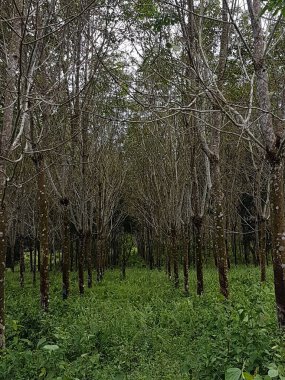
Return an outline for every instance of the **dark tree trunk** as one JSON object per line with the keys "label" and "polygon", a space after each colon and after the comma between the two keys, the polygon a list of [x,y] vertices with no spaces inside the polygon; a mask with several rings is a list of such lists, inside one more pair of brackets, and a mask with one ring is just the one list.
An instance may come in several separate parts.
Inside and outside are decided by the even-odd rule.
{"label": "dark tree trunk", "polygon": [[48,210],[46,190],[45,177],[45,173],[43,156],[40,154],[36,154],[34,157],[34,161],[36,165],[37,171],[38,194],[38,198],[40,234],[41,259],[40,262],[40,285],[41,305],[44,311],[48,311],[49,305],[49,255],[48,232]]}
{"label": "dark tree trunk", "polygon": [[41,268],[40,270],[41,266],[41,247],[40,242],[41,241],[37,240],[37,244],[36,245],[37,249],[38,261],[38,272],[40,272]]}
{"label": "dark tree trunk", "polygon": [[34,247],[33,264],[33,286],[37,285],[36,284],[36,275],[37,265],[36,261],[37,257],[37,243],[35,239],[34,243]]}
{"label": "dark tree trunk", "polygon": [[68,211],[69,200],[67,198],[63,198],[59,201],[63,207],[63,232],[62,237],[63,235],[62,246],[62,296],[64,300],[68,298],[69,294],[70,280],[69,281],[70,261],[70,249],[69,236],[70,238]]}
{"label": "dark tree trunk", "polygon": [[147,238],[148,256],[148,262],[150,270],[152,270],[154,267],[153,248],[153,243],[151,234],[149,228],[147,231]]}
{"label": "dark tree trunk", "polygon": [[213,193],[215,198],[214,213],[215,233],[214,242],[215,244],[214,249],[215,249],[218,263],[219,279],[220,291],[226,299],[229,295],[228,282],[228,260],[226,247],[225,243],[224,228],[224,218],[223,201],[224,195],[221,186],[221,176],[219,162],[212,162],[213,167],[214,179]]}
{"label": "dark tree trunk", "polygon": [[87,273],[88,271],[87,278],[87,282],[88,288],[91,288],[92,286],[92,280],[93,266],[92,247],[92,236],[90,231],[88,231],[86,235],[85,248],[85,255],[87,259]]}
{"label": "dark tree trunk", "polygon": [[195,248],[196,254],[196,265],[197,285],[197,294],[200,295],[202,294],[204,290],[203,273],[203,260],[201,235],[202,227],[202,221],[203,223],[202,217],[197,216],[193,218],[193,222],[195,230],[195,234],[196,250]]}
{"label": "dark tree trunk", "polygon": [[260,217],[259,224],[259,250],[261,275],[261,282],[265,282],[266,280],[266,223],[265,219],[261,218]]}
{"label": "dark tree trunk", "polygon": [[102,248],[102,241],[98,236],[97,240],[96,249],[96,279],[98,283],[101,281],[101,266]]}
{"label": "dark tree trunk", "polygon": [[19,245],[20,263],[20,285],[23,289],[24,285],[24,275],[25,269],[24,252],[24,240],[23,236],[20,236],[19,239]]}
{"label": "dark tree trunk", "polygon": [[173,263],[173,267],[174,283],[175,288],[178,288],[179,286],[179,264],[178,260],[179,260],[178,254],[177,239],[177,233],[175,228],[174,225],[171,229],[171,251]]}
{"label": "dark tree trunk", "polygon": [[189,269],[188,254],[186,251],[183,256],[183,266],[184,284],[184,290],[186,295],[189,295]]}
{"label": "dark tree trunk", "polygon": [[172,278],[171,263],[171,257],[168,251],[167,258],[167,270],[168,276],[171,281]]}
{"label": "dark tree trunk", "polygon": [[11,246],[10,250],[12,251],[10,251],[11,257],[11,269],[14,274],[15,268],[15,246],[14,242]]}
{"label": "dark tree trunk", "polygon": [[84,293],[84,257],[85,239],[85,235],[82,230],[79,233],[79,248],[78,267],[78,276],[79,292],[82,296]]}
{"label": "dark tree trunk", "polygon": [[279,325],[284,328],[285,326],[285,219],[284,214],[285,210],[284,203],[284,171],[283,162],[277,162],[272,163],[272,176],[271,199],[271,214],[272,222],[273,244],[273,250],[272,254],[273,262],[274,280],[277,314]]}
{"label": "dark tree trunk", "polygon": [[122,254],[121,271],[121,275],[122,279],[125,279],[126,277],[126,251],[123,245],[123,243],[121,248],[122,250]]}
{"label": "dark tree trunk", "polygon": [[29,250],[30,266],[30,271],[32,274],[33,270],[33,248],[31,244],[29,246]]}
{"label": "dark tree trunk", "polygon": [[[5,207],[0,203],[0,350],[5,348],[5,273],[6,251],[5,239],[6,227],[6,214]],[[2,179],[0,179],[0,199],[4,198],[3,197],[3,193],[1,184]],[[1,175],[1,169],[0,171],[0,177]]]}

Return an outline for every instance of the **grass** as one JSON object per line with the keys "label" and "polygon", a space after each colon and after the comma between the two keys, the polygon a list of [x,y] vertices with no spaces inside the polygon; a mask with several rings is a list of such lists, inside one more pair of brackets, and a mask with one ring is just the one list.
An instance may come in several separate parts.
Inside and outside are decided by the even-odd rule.
{"label": "grass", "polygon": [[51,273],[51,292],[50,313],[43,314],[39,306],[38,283],[36,289],[32,286],[30,273],[26,275],[25,289],[19,289],[17,274],[7,273],[7,350],[0,359],[0,380],[36,380],[40,379],[75,380],[185,380],[206,380],[224,379],[225,370],[230,367],[246,368],[248,372],[267,373],[270,363],[284,364],[284,349],[280,333],[277,328],[274,301],[272,273],[269,273],[268,283],[264,285],[259,284],[259,269],[240,267],[230,270],[230,298],[227,302],[218,293],[218,281],[215,269],[205,269],[205,293],[202,297],[195,296],[195,274],[191,271],[191,297],[185,297],[181,289],[175,290],[163,272],[144,269],[128,269],[126,280],[122,281],[118,270],[107,272],[102,283],[96,285],[91,289],[86,289],[84,297],[80,297],[77,291],[76,274],[72,274],[72,286],[70,299],[64,303],[61,299],[61,279],[59,273]]}

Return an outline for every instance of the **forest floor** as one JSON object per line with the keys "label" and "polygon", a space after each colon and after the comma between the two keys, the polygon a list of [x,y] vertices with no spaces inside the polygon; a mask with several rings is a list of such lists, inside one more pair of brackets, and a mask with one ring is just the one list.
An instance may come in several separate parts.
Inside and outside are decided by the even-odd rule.
{"label": "forest floor", "polygon": [[92,289],[86,289],[83,298],[77,294],[76,273],[72,273],[72,286],[70,298],[64,303],[61,299],[61,273],[51,273],[51,292],[50,313],[44,314],[39,308],[38,281],[36,289],[32,286],[30,273],[26,274],[24,290],[19,288],[17,273],[7,273],[7,350],[0,359],[0,379],[11,380],[147,380],[203,380],[223,379],[227,368],[245,368],[247,372],[267,374],[269,368],[274,375],[285,361],[281,337],[276,326],[272,273],[268,272],[268,283],[262,286],[259,281],[259,268],[238,267],[230,270],[230,298],[227,302],[218,293],[218,281],[215,269],[205,269],[205,293],[202,297],[195,296],[195,273],[190,271],[190,296],[186,297],[181,289],[174,289],[163,271],[140,269],[127,269],[127,279],[121,280],[119,270],[108,270],[101,284],[95,284]]}

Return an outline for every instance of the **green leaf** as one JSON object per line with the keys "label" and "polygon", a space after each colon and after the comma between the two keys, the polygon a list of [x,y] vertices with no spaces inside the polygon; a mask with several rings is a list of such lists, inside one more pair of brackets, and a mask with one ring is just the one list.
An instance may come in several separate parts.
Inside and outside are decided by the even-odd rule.
{"label": "green leaf", "polygon": [[271,378],[277,377],[279,373],[277,369],[270,369],[268,372],[268,376]]}
{"label": "green leaf", "polygon": [[24,338],[22,339],[19,340],[26,343],[30,346],[32,346],[32,342],[30,340]]}
{"label": "green leaf", "polygon": [[38,348],[46,342],[46,337],[45,339],[44,337],[40,339],[37,344],[37,348]]}
{"label": "green leaf", "polygon": [[239,368],[230,368],[226,371],[225,376],[225,380],[240,380],[240,379],[242,372]]}
{"label": "green leaf", "polygon": [[44,378],[45,377],[47,373],[46,368],[42,367],[39,375],[39,378]]}
{"label": "green leaf", "polygon": [[50,351],[50,352],[55,351],[60,348],[59,347],[58,345],[46,345],[42,347],[44,348],[43,349]]}
{"label": "green leaf", "polygon": [[254,377],[254,380],[263,380],[261,376],[258,374],[257,373]]}
{"label": "green leaf", "polygon": [[243,374],[242,374],[244,379],[247,380],[251,380],[256,379],[251,374],[247,372],[243,372]]}

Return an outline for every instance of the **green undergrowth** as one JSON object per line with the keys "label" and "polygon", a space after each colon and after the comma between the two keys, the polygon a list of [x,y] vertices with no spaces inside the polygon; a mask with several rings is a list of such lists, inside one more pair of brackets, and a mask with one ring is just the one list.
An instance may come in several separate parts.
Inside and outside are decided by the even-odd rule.
{"label": "green undergrowth", "polygon": [[190,296],[186,297],[181,289],[174,289],[163,271],[150,271],[146,269],[128,269],[126,280],[121,280],[119,270],[107,271],[102,282],[87,290],[82,298],[77,293],[76,274],[72,274],[72,284],[71,295],[68,301],[61,301],[61,281],[60,274],[51,273],[51,294],[50,311],[47,315],[41,311],[39,306],[38,285],[33,289],[30,274],[26,275],[25,289],[19,289],[18,274],[7,273],[7,348],[0,359],[0,380],[36,380],[40,379],[75,380],[182,380],[223,379],[227,368],[243,368],[250,374],[267,374],[269,368],[284,364],[284,350],[280,333],[277,328],[274,301],[272,273],[269,273],[268,283],[264,285],[259,284],[259,269],[239,267],[230,270],[230,298],[227,302],[218,293],[218,281],[215,269],[205,269],[205,293],[202,297],[195,296],[195,273],[190,271]]}

